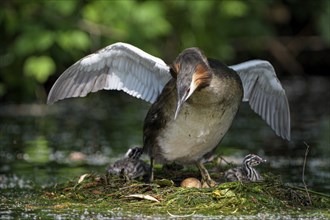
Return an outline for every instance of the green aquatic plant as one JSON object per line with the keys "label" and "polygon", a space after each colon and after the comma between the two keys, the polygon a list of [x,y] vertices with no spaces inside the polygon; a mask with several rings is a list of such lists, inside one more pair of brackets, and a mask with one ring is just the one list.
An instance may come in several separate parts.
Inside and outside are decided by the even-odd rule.
{"label": "green aquatic plant", "polygon": [[116,176],[112,176],[92,174],[88,174],[79,178],[79,181],[71,181],[43,191],[43,200],[49,204],[48,208],[57,210],[76,209],[95,209],[100,211],[109,210],[114,212],[119,211],[123,213],[149,215],[181,216],[200,215],[210,216],[225,215],[254,215],[260,213],[276,214],[281,213],[287,215],[311,215],[317,213],[329,217],[330,197],[326,195],[309,191],[310,196],[313,203],[310,202],[306,193],[305,189],[291,186],[284,184],[279,177],[271,174],[265,174],[265,181],[248,183],[238,182],[230,182],[221,184],[213,188],[189,188],[177,187],[178,184],[168,179],[157,179],[153,184],[147,184],[138,180],[126,181]]}

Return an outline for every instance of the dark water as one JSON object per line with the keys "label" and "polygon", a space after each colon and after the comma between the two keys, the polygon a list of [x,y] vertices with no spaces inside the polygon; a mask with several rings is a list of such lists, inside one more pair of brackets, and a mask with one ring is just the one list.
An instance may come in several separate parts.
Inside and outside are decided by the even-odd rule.
{"label": "dark water", "polygon": [[[107,165],[123,154],[131,145],[141,145],[143,120],[148,108],[149,104],[120,92],[109,91],[102,91],[84,98],[65,100],[50,106],[42,105],[0,105],[0,189],[11,188],[23,189],[35,186],[49,186],[59,182],[63,182],[88,172],[104,172]],[[281,175],[284,182],[302,186],[302,172],[304,156],[306,148],[305,141],[310,147],[307,159],[305,177],[307,185],[311,189],[330,194],[330,116],[329,112],[330,88],[330,78],[313,77],[282,80],[290,102],[292,122],[292,142],[285,141],[276,136],[266,124],[244,104],[241,109],[232,127],[217,151],[229,160],[238,161],[248,153],[256,153],[267,159],[268,163],[261,167],[262,171],[267,171]]]}

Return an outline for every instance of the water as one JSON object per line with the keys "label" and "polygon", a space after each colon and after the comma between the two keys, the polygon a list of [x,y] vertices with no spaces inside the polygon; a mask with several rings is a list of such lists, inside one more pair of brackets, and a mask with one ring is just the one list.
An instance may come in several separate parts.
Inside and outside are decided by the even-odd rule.
{"label": "water", "polygon": [[[75,178],[85,173],[95,172],[102,173],[109,164],[125,153],[126,149],[134,145],[142,145],[142,135],[143,119],[150,105],[120,92],[101,91],[86,98],[72,99],[62,101],[50,106],[42,105],[0,105],[0,189],[18,189],[24,191],[30,189],[49,186]],[[282,176],[283,182],[302,186],[302,173],[306,144],[310,147],[307,159],[305,177],[306,183],[310,189],[329,194],[330,190],[330,164],[329,160],[330,152],[330,120],[329,107],[330,93],[329,88],[330,82],[328,78],[312,77],[307,79],[299,78],[282,80],[290,102],[292,122],[292,142],[285,141],[276,136],[268,126],[255,114],[249,108],[247,104],[243,105],[232,127],[219,148],[217,152],[222,155],[228,160],[239,163],[242,157],[249,153],[256,153],[267,159],[268,163],[260,167],[263,172],[271,172]],[[14,216],[15,211],[13,207],[5,206],[1,196],[1,216]],[[28,217],[34,214],[25,213]]]}

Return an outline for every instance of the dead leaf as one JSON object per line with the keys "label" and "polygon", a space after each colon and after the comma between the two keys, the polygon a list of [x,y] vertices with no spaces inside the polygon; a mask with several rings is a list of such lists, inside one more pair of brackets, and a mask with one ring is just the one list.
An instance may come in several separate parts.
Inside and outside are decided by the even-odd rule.
{"label": "dead leaf", "polygon": [[92,193],[96,195],[98,195],[102,194],[102,192],[98,190],[93,190]]}
{"label": "dead leaf", "polygon": [[83,181],[84,181],[84,180],[87,176],[88,178],[90,174],[84,174],[82,175],[81,175],[78,181],[78,185],[79,184]]}
{"label": "dead leaf", "polygon": [[160,202],[159,200],[154,197],[149,195],[139,194],[132,194],[124,197],[129,198],[136,198],[148,200],[156,202]]}

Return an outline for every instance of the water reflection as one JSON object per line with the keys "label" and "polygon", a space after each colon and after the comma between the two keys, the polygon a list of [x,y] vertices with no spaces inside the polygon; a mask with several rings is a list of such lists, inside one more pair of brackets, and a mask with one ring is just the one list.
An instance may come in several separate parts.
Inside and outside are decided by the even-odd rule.
{"label": "water reflection", "polygon": [[[0,107],[1,120],[0,129],[0,188],[4,187],[19,179],[28,186],[32,182],[43,186],[70,179],[87,172],[104,172],[107,165],[125,152],[127,148],[133,145],[141,145],[143,120],[150,105],[123,93],[103,91],[85,98],[64,100],[51,106],[39,105],[6,105]],[[305,151],[304,140],[310,145],[311,150],[308,156],[306,175],[308,186],[320,191],[329,192],[330,166],[328,159],[330,155],[330,126],[329,105],[330,95],[328,78],[315,78],[283,80],[291,106],[292,124],[292,142],[287,142],[276,136],[270,128],[244,103],[232,127],[217,152],[228,157],[227,160],[240,161],[243,156],[249,153],[255,153],[266,158],[269,163],[264,167],[264,171],[270,171],[281,175],[284,181],[300,185],[303,160]]]}

